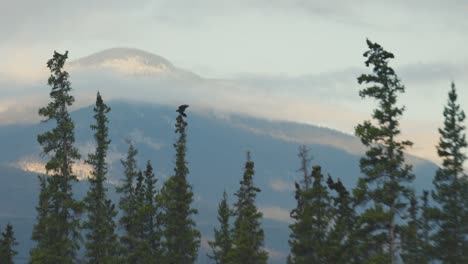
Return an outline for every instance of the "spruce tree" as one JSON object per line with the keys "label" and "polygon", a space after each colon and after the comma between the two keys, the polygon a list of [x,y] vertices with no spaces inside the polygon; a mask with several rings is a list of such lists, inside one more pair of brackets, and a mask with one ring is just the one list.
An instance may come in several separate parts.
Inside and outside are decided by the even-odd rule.
{"label": "spruce tree", "polygon": [[[72,263],[76,256],[76,252],[79,247],[78,240],[80,236],[79,225],[79,215],[82,205],[74,199],[72,191],[72,184],[78,180],[72,171],[72,164],[81,157],[75,145],[74,124],[67,109],[74,103],[74,97],[70,95],[71,87],[68,73],[62,69],[68,57],[68,51],[63,54],[55,52],[52,59],[48,60],[47,65],[51,72],[48,83],[52,87],[50,94],[52,101],[46,106],[39,109],[39,115],[45,117],[44,122],[53,121],[55,127],[51,130],[37,136],[38,142],[43,148],[43,153],[50,157],[45,167],[46,171],[52,175],[47,178],[46,187],[40,190],[48,193],[39,195],[47,199],[48,206],[42,206],[38,214],[45,213],[41,218],[41,222],[33,228],[33,239],[38,238],[36,247],[31,250],[31,263]],[[47,208],[46,212],[41,210]]]}
{"label": "spruce tree", "polygon": [[124,170],[125,177],[121,186],[117,187],[117,192],[121,194],[119,204],[121,212],[121,217],[118,224],[123,228],[123,233],[120,239],[122,247],[122,251],[120,255],[123,257],[124,262],[134,263],[132,257],[136,251],[138,238],[137,221],[137,213],[138,207],[136,203],[136,194],[134,182],[138,175],[136,157],[138,152],[131,142],[127,141],[129,146],[125,160],[121,160]]}
{"label": "spruce tree", "polygon": [[437,149],[438,154],[442,161],[442,166],[438,169],[434,178],[433,183],[435,188],[432,194],[434,200],[438,205],[432,209],[432,220],[438,225],[437,233],[434,235],[433,240],[438,257],[443,263],[468,263],[468,179],[463,167],[466,157],[464,150],[467,146],[464,122],[465,118],[465,114],[457,102],[457,91],[453,82],[451,88],[448,94],[448,102],[444,109],[444,127],[439,129],[440,139]]}
{"label": "spruce tree", "polygon": [[360,235],[360,244],[362,263],[396,263],[398,258],[397,242],[399,238],[399,232],[398,215],[404,215],[407,205],[408,185],[413,181],[414,176],[411,172],[412,168],[405,163],[404,150],[413,144],[409,141],[400,141],[399,119],[404,111],[404,107],[397,106],[398,94],[404,93],[405,89],[395,72],[389,65],[389,60],[394,58],[393,54],[385,50],[379,44],[366,40],[369,50],[364,53],[366,67],[372,67],[372,74],[362,74],[358,79],[358,84],[367,84],[371,85],[359,91],[359,95],[363,98],[369,97],[376,100],[378,105],[372,114],[373,121],[368,120],[356,126],[355,133],[367,148],[365,156],[360,159],[360,169],[364,175],[359,179],[357,188],[353,191],[358,203],[364,208],[364,212],[360,215],[359,223]]}
{"label": "spruce tree", "polygon": [[[306,208],[304,201],[303,190],[310,190],[311,178],[308,172],[309,164],[312,159],[309,154],[309,150],[304,144],[299,147],[299,152],[298,156],[300,161],[300,166],[298,171],[302,173],[302,179],[299,183],[295,182],[295,187],[296,189],[294,198],[296,199],[296,207],[291,211],[290,215],[296,222],[288,227],[291,229],[289,244],[291,248],[291,252],[288,257],[287,264],[298,263],[301,261],[306,261],[307,256],[305,252],[312,252],[312,245],[309,232],[310,231],[309,224],[306,222],[310,219],[306,216],[305,208]],[[299,256],[303,254],[303,257]]]}
{"label": "spruce tree", "polygon": [[143,229],[144,239],[148,242],[149,250],[149,254],[152,259],[157,261],[161,261],[162,257],[161,238],[161,220],[161,214],[159,206],[157,199],[157,195],[156,184],[157,180],[154,175],[153,168],[150,161],[148,161],[146,167],[144,174],[145,193],[144,197],[143,220]]}
{"label": "spruce tree", "polygon": [[196,228],[196,224],[192,217],[197,214],[197,210],[191,207],[193,200],[193,193],[192,188],[187,179],[189,172],[186,159],[186,129],[188,124],[183,118],[187,115],[183,112],[187,106],[181,106],[178,111],[179,113],[176,120],[175,131],[179,136],[176,143],[174,145],[176,153],[174,175],[167,179],[161,191],[160,199],[162,207],[163,217],[164,236],[163,245],[165,252],[164,261],[168,264],[187,264],[194,263],[197,257],[200,244],[200,233]]}
{"label": "spruce tree", "polygon": [[151,250],[150,243],[149,239],[146,234],[146,227],[147,214],[145,202],[146,194],[145,178],[143,172],[139,171],[137,175],[136,181],[135,192],[135,200],[134,204],[136,211],[133,217],[132,221],[134,222],[135,232],[135,251],[130,252],[128,260],[132,263],[151,263]]}
{"label": "spruce tree", "polygon": [[312,180],[312,185],[306,190],[306,180],[303,181],[303,185],[296,184],[296,192],[297,208],[291,212],[291,217],[296,221],[290,227],[292,231],[289,242],[291,247],[291,251],[288,259],[288,263],[295,264],[318,263],[330,263],[330,249],[328,239],[330,224],[332,217],[331,199],[327,187],[325,186],[323,177],[320,166],[314,166],[312,169],[312,175],[310,176]]}
{"label": "spruce tree", "polygon": [[300,167],[297,171],[302,172],[303,179],[302,180],[303,186],[305,189],[309,189],[312,180],[310,176],[308,171],[312,158],[310,154],[310,150],[304,145],[299,146],[299,151],[298,156],[300,160]]}
{"label": "spruce tree", "polygon": [[[36,223],[33,227],[32,240],[37,242],[36,248],[40,248],[45,249],[47,244],[49,244],[48,239],[50,238],[46,234],[47,223],[49,215],[49,195],[47,179],[47,175],[42,175],[38,177],[40,184],[39,199],[38,204],[36,207],[37,214],[36,219]],[[39,260],[44,258],[48,253],[44,250],[39,251],[34,249],[30,252],[31,254],[31,263],[34,263],[33,255],[32,253],[34,250],[36,255],[35,258]]]}
{"label": "spruce tree", "polygon": [[258,209],[255,204],[255,200],[257,195],[261,190],[253,184],[254,168],[254,163],[250,157],[250,153],[247,153],[247,160],[245,164],[245,170],[242,181],[240,181],[240,188],[236,193],[237,199],[238,199],[234,206],[234,212],[235,218],[233,232],[232,249],[228,255],[229,263],[236,264],[266,264],[268,259],[268,253],[263,249],[264,241],[264,233],[260,221],[262,217],[262,213]]}
{"label": "spruce tree", "polygon": [[229,206],[227,198],[227,194],[224,190],[222,201],[219,203],[218,210],[218,216],[217,218],[220,224],[219,229],[214,228],[214,240],[208,242],[212,252],[212,254],[208,254],[208,257],[213,260],[217,264],[225,264],[229,263],[228,259],[228,255],[232,247],[232,239],[230,223],[230,218],[232,215],[232,211]]}
{"label": "spruce tree", "polygon": [[429,191],[424,190],[421,199],[422,203],[421,210],[421,214],[419,219],[421,240],[423,253],[427,257],[426,259],[430,262],[433,258],[433,249],[432,244],[430,238],[431,233],[434,228],[431,222],[431,218],[430,216],[431,212],[431,208],[429,204]]}
{"label": "spruce tree", "polygon": [[405,264],[420,264],[429,263],[431,252],[428,251],[428,235],[429,229],[427,225],[427,221],[425,219],[426,214],[427,198],[428,192],[425,191],[422,196],[423,206],[419,207],[417,197],[413,194],[410,195],[410,204],[408,210],[408,217],[407,224],[401,227],[401,251],[402,249],[401,258]]}
{"label": "spruce tree", "polygon": [[311,213],[310,210],[306,210],[307,204],[305,203],[304,190],[309,190],[311,183],[311,177],[308,172],[308,170],[311,159],[308,148],[304,145],[299,147],[299,152],[298,156],[300,160],[300,168],[297,170],[302,173],[302,179],[299,183],[295,182],[295,190],[296,208],[291,211],[290,215],[294,220],[296,222],[289,226],[291,230],[289,243],[291,250],[287,260],[288,264],[299,263],[304,263],[310,260],[308,255],[313,251],[310,232],[311,220],[312,215],[307,215],[307,213]]}
{"label": "spruce tree", "polygon": [[331,197],[333,201],[332,216],[332,220],[333,224],[328,235],[329,257],[329,263],[342,264],[355,263],[359,263],[359,260],[354,256],[355,250],[354,240],[356,233],[355,235],[356,216],[353,198],[341,181],[339,180],[334,181],[330,175],[327,180],[327,185],[330,190],[335,192],[335,195]]}
{"label": "spruce tree", "polygon": [[11,224],[7,224],[5,231],[1,234],[2,236],[0,239],[0,263],[3,264],[12,264],[14,263],[13,258],[17,255],[17,251],[14,250],[14,247],[18,245],[14,236],[13,227]]}
{"label": "spruce tree", "polygon": [[88,179],[90,186],[87,195],[84,200],[87,214],[87,219],[82,226],[87,230],[86,237],[87,240],[85,244],[87,261],[91,264],[115,263],[117,259],[118,248],[117,237],[115,233],[116,225],[114,219],[117,213],[114,205],[111,200],[107,198],[107,189],[104,185],[106,181],[106,177],[108,170],[106,159],[108,148],[111,141],[108,138],[108,126],[107,128],[108,119],[106,115],[111,110],[104,102],[98,91],[94,110],[94,118],[97,122],[90,127],[95,131],[94,137],[96,144],[96,149],[94,153],[88,155],[87,163],[92,167],[91,177]]}

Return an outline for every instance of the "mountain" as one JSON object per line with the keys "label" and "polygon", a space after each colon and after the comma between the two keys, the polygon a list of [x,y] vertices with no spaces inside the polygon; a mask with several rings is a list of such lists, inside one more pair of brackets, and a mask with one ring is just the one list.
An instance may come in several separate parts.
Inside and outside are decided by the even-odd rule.
{"label": "mountain", "polygon": [[[251,150],[256,172],[254,180],[262,190],[258,197],[258,205],[264,213],[264,225],[266,236],[266,246],[270,252],[272,263],[283,263],[288,252],[289,212],[294,207],[293,190],[293,183],[299,176],[296,170],[299,166],[297,155],[299,143],[307,143],[314,158],[312,163],[321,165],[326,173],[341,179],[350,189],[354,186],[359,175],[358,163],[360,156],[359,149],[355,149],[356,138],[327,128],[288,122],[267,120],[238,115],[223,115],[201,111],[192,105],[188,110],[188,159],[190,171],[189,180],[193,185],[195,196],[195,207],[199,209],[197,224],[203,235],[203,240],[199,263],[205,263],[206,242],[212,235],[212,229],[216,221],[216,208],[224,189],[229,193],[230,203],[234,202],[234,193],[238,187],[247,150]],[[27,125],[9,125],[0,127],[0,144],[4,150],[0,155],[0,225],[5,226],[7,222],[13,222],[20,246],[19,264],[26,261],[31,244],[29,240],[36,213],[35,209],[39,187],[37,177],[44,162],[35,136],[48,128],[49,124],[39,123]],[[148,159],[153,162],[160,185],[173,172],[174,160],[174,151],[172,145],[175,139],[173,124],[176,116],[175,108],[161,105],[115,101],[110,101],[110,135],[112,142],[109,155],[110,168],[109,179],[109,188],[114,201],[118,200],[114,187],[123,177],[122,168],[119,161],[125,154],[127,147],[124,141],[127,137],[134,142],[139,151],[138,157],[140,169]],[[76,125],[77,144],[83,156],[93,149],[92,132],[89,127],[92,121],[92,107],[85,107],[71,113]],[[430,162],[418,159],[415,164],[416,180],[414,185],[418,190],[430,188],[431,182],[436,166]],[[87,181],[81,181],[74,189],[77,197],[82,197],[86,193]],[[79,167],[82,178],[86,178],[86,167],[82,163]]]}
{"label": "mountain", "polygon": [[191,78],[196,79],[200,77],[190,72],[177,68],[168,60],[162,57],[142,50],[131,48],[110,48],[70,62],[68,66],[69,71],[80,70],[85,70],[105,69],[117,72],[117,73],[127,75],[140,75],[157,76],[169,78]]}
{"label": "mountain", "polygon": [[[289,213],[295,204],[293,196],[294,181],[300,177],[296,171],[299,166],[297,155],[299,144],[305,144],[310,147],[314,165],[321,165],[324,172],[342,180],[348,188],[353,188],[359,175],[359,160],[365,150],[359,140],[354,136],[324,127],[280,120],[286,116],[296,118],[299,114],[330,115],[326,110],[312,108],[317,106],[308,101],[296,108],[298,100],[287,96],[289,91],[247,86],[230,81],[208,79],[176,67],[167,59],[141,50],[125,48],[112,48],[67,63],[66,67],[70,74],[76,102],[72,116],[76,126],[77,144],[83,157],[94,149],[94,144],[89,126],[92,121],[92,104],[98,89],[112,109],[109,116],[111,144],[108,159],[110,166],[108,187],[113,201],[119,201],[114,189],[123,176],[120,160],[128,150],[124,139],[132,139],[139,151],[139,165],[142,169],[148,159],[152,161],[160,187],[164,180],[173,173],[174,161],[174,123],[177,105],[188,103],[188,158],[190,171],[189,180],[193,185],[195,196],[195,207],[199,209],[197,224],[203,235],[199,263],[206,263],[207,240],[212,237],[212,230],[216,221],[217,204],[224,190],[230,194],[230,204],[234,203],[234,193],[238,188],[247,151],[251,151],[256,173],[254,180],[262,190],[258,197],[258,205],[264,214],[264,225],[266,236],[266,247],[270,253],[270,263],[284,263],[289,250],[288,242],[290,217]],[[45,157],[40,156],[40,148],[35,138],[38,134],[50,128],[50,124],[40,123],[34,114],[47,98],[50,87],[36,84],[31,88],[12,85],[4,78],[0,85],[16,88],[7,91],[13,99],[13,108],[0,112],[0,121],[7,120],[0,127],[0,145],[4,151],[0,151],[0,226],[5,226],[9,222],[13,223],[20,245],[17,263],[26,263],[32,243],[30,237],[36,214],[35,208],[39,189],[37,175],[44,173]],[[436,165],[426,160],[408,155],[417,176],[414,185],[417,190],[430,189]],[[83,197],[88,189],[86,180],[90,168],[81,160],[74,168],[81,181],[73,187],[77,198]],[[12,117],[16,120],[37,120],[28,124],[12,124]],[[29,95],[28,99],[18,104],[24,95]]]}

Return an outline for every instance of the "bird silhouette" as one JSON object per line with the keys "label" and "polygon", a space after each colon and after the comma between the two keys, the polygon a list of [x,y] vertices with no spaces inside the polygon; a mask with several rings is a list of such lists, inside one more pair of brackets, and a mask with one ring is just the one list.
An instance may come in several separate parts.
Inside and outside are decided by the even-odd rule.
{"label": "bird silhouette", "polygon": [[184,117],[187,117],[185,113],[186,108],[187,108],[190,106],[185,104],[184,105],[180,105],[178,109],[175,111],[177,112]]}

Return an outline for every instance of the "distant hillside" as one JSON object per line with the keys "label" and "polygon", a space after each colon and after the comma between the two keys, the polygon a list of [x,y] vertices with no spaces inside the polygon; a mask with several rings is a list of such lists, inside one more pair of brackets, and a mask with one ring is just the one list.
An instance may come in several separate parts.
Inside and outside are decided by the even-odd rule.
{"label": "distant hillside", "polygon": [[[271,121],[236,115],[219,115],[200,110],[195,105],[188,109],[188,158],[190,171],[189,180],[193,185],[195,196],[195,206],[200,210],[196,220],[203,234],[202,250],[200,254],[200,264],[205,258],[206,242],[212,235],[212,230],[216,221],[216,207],[224,189],[229,193],[230,203],[234,202],[233,194],[238,187],[245,159],[245,152],[250,149],[255,165],[255,182],[263,189],[258,198],[258,205],[264,213],[264,224],[266,236],[266,246],[271,253],[271,263],[284,263],[288,252],[289,212],[294,206],[292,190],[294,180],[298,178],[296,170],[299,166],[297,154],[299,144],[304,143],[308,145],[314,158],[312,163],[321,165],[325,173],[341,179],[349,188],[353,187],[359,174],[358,162],[363,149],[355,137],[325,128],[288,122]],[[34,209],[37,203],[38,183],[36,175],[41,171],[42,163],[39,146],[36,141],[36,135],[42,131],[46,130],[48,125],[42,123],[31,125],[12,125],[0,127],[0,144],[4,151],[0,151],[0,225],[4,226],[8,222],[13,223],[20,243],[20,254],[17,263],[25,263],[31,243],[29,240],[36,213]],[[173,124],[176,116],[175,109],[165,106],[114,101],[108,103],[112,108],[110,115],[110,135],[112,142],[109,155],[110,169],[110,190],[123,176],[120,161],[127,149],[124,139],[128,138],[134,141],[139,151],[138,158],[141,169],[147,160],[152,160],[160,184],[173,172],[174,154],[172,145],[175,139]],[[85,154],[93,149],[92,133],[89,128],[92,118],[92,107],[87,107],[75,111],[72,116],[76,124],[77,141],[81,152]],[[414,185],[418,190],[431,188],[431,181],[436,166],[430,162],[418,159],[414,168],[417,177]],[[78,184],[75,188],[78,197],[83,196],[86,191],[86,181]],[[79,171],[85,177],[86,167],[82,164]],[[112,192],[113,199],[117,201],[117,196]]]}

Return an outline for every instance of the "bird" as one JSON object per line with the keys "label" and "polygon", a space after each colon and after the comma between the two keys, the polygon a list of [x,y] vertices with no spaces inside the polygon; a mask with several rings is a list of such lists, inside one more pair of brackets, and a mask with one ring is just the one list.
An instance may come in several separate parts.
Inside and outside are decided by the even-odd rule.
{"label": "bird", "polygon": [[187,108],[190,106],[186,104],[182,105],[180,105],[176,111],[177,112],[184,117],[187,117],[185,113],[186,108]]}

